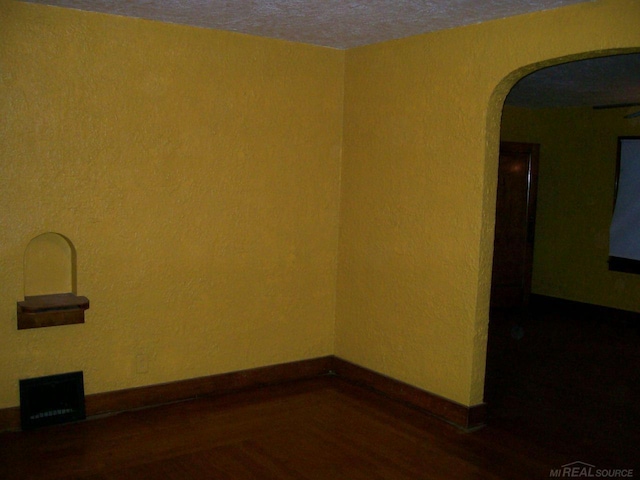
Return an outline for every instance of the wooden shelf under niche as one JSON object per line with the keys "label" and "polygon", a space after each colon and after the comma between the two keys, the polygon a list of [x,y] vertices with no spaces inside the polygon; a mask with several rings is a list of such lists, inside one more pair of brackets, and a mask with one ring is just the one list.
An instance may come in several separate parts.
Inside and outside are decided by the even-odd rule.
{"label": "wooden shelf under niche", "polygon": [[24,329],[37,328],[84,323],[84,311],[89,308],[89,300],[83,296],[78,296],[72,293],[62,293],[60,294],[54,294],[31,296],[25,296],[25,300],[17,303],[17,327],[19,330]]}

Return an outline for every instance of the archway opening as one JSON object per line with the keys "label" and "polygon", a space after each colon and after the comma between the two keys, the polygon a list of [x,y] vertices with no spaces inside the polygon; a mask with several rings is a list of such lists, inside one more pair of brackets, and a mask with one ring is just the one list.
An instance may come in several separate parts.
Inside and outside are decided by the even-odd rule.
{"label": "archway opening", "polygon": [[[521,303],[505,307],[493,302],[490,314],[485,382],[485,400],[488,405],[490,423],[523,436],[533,442],[552,442],[568,454],[597,463],[633,458],[630,445],[638,445],[638,434],[625,427],[640,420],[640,410],[631,399],[638,397],[638,359],[633,353],[639,340],[640,310],[632,301],[640,290],[640,278],[623,277],[608,270],[608,231],[611,218],[614,191],[617,137],[627,135],[640,135],[640,120],[629,115],[640,109],[640,91],[617,91],[613,84],[602,94],[626,96],[603,101],[597,90],[591,90],[589,101],[578,102],[570,98],[576,91],[568,91],[555,100],[544,93],[533,76],[546,69],[547,79],[561,86],[563,75],[566,87],[576,87],[581,79],[574,77],[568,81],[566,75],[580,67],[580,58],[556,66],[538,65],[535,73],[519,72],[524,77],[511,90],[502,109],[499,141],[538,144],[540,151],[540,170],[535,230],[530,233],[534,254],[528,295]],[[626,59],[640,67],[640,55],[636,52],[617,52],[615,56],[594,58],[594,65],[623,64]],[[539,105],[518,104],[526,98],[531,99]],[[609,76],[630,72],[608,71]]]}

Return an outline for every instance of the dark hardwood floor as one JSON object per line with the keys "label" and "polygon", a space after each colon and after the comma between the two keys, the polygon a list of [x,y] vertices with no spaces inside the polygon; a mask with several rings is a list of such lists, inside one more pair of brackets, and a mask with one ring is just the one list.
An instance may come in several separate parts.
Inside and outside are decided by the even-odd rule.
{"label": "dark hardwood floor", "polygon": [[495,429],[506,431],[554,451],[568,461],[579,461],[603,468],[634,468],[636,478],[640,478],[640,321],[638,315],[593,306],[557,301],[536,301],[529,309],[495,310],[491,315],[484,400],[488,403],[489,424]]}
{"label": "dark hardwood floor", "polygon": [[622,322],[613,324],[572,312],[540,310],[493,312],[491,324],[486,394],[489,405],[489,426],[473,432],[465,432],[440,420],[332,376],[160,406],[30,431],[0,433],[0,478],[5,479],[240,479],[520,479],[550,478],[550,471],[577,460],[604,469],[634,469],[635,477],[640,477],[639,453],[640,399],[639,326]]}

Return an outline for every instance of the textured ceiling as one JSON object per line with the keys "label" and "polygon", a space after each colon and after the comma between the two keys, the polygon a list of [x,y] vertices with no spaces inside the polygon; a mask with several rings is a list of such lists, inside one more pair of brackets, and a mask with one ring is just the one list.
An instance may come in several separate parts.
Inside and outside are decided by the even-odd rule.
{"label": "textured ceiling", "polygon": [[[229,31],[341,49],[345,49],[419,34],[580,3],[586,0],[22,0],[43,4]],[[640,103],[640,53],[575,62],[540,70],[521,80],[513,89],[507,98],[508,104],[530,107],[561,106],[587,106],[629,103]]]}
{"label": "textured ceiling", "polygon": [[631,103],[640,103],[640,53],[604,57],[571,62],[539,70],[521,79],[512,89],[506,99],[506,104],[529,107],[607,106]]}
{"label": "textured ceiling", "polygon": [[243,33],[343,49],[434,31],[584,2],[583,0],[340,0],[27,0],[31,2],[154,20]]}

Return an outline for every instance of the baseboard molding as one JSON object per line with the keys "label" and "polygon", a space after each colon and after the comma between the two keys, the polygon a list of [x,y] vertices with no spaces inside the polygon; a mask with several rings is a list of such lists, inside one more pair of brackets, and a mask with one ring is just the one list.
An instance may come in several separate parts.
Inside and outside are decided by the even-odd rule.
{"label": "baseboard molding", "polygon": [[318,358],[268,366],[240,371],[136,388],[90,395],[86,397],[87,416],[129,410],[205,396],[219,395],[248,388],[253,388],[315,377],[327,374],[332,361],[332,356]]}
{"label": "baseboard molding", "polygon": [[[85,399],[86,413],[88,417],[131,410],[206,396],[215,396],[250,388],[255,388],[282,383],[314,378],[327,375],[335,375],[346,381],[374,391],[427,413],[436,416],[465,430],[471,430],[484,425],[486,413],[484,404],[471,407],[467,407],[333,356],[323,357],[198,378],[89,395]],[[20,429],[20,407],[0,408],[0,431]]]}
{"label": "baseboard molding", "polygon": [[[326,375],[331,371],[333,356],[323,357],[233,372],[140,387],[86,395],[85,400],[86,415],[88,417],[132,410],[202,397],[218,395],[249,388],[253,388]],[[0,409],[0,431],[20,429],[20,407]]]}
{"label": "baseboard molding", "polygon": [[530,298],[530,308],[540,310],[571,312],[575,315],[579,315],[586,320],[587,320],[640,327],[640,313],[631,311],[623,310],[612,307],[592,304],[538,294],[532,294]]}
{"label": "baseboard molding", "polygon": [[8,430],[14,430],[20,428],[21,420],[19,407],[10,407],[8,408],[0,409],[0,432]]}
{"label": "baseboard molding", "polygon": [[392,399],[403,403],[455,425],[465,430],[475,430],[485,425],[486,419],[486,407],[485,403],[469,407],[460,404],[405,383],[341,359],[334,356],[333,363],[334,373],[339,377],[365,388],[371,389]]}

